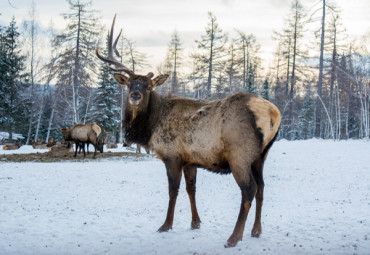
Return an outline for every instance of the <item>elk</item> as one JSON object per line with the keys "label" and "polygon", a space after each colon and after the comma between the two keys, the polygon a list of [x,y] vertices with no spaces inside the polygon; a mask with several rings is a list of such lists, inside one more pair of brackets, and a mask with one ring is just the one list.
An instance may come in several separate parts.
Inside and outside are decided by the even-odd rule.
{"label": "elk", "polygon": [[84,158],[86,156],[84,144],[86,143],[90,143],[94,145],[95,149],[93,157],[95,159],[97,150],[103,153],[103,148],[104,142],[102,139],[102,131],[101,127],[96,124],[90,123],[85,124],[77,124],[69,128],[62,128],[61,130],[63,139],[66,141],[71,141],[75,142],[76,147],[74,157],[76,157],[79,145],[83,147]]}
{"label": "elk", "polygon": [[106,146],[107,149],[118,148],[118,147],[117,143],[108,143]]}
{"label": "elk", "polygon": [[58,143],[49,148],[49,152],[54,153],[66,153],[73,152],[73,147],[71,142],[67,142],[66,144]]}
{"label": "elk", "polygon": [[19,141],[15,143],[11,143],[5,144],[3,146],[3,150],[14,150],[19,149],[22,145],[20,141]]}
{"label": "elk", "polygon": [[256,212],[254,224],[251,233],[252,237],[259,237],[262,231],[261,222],[261,214],[263,199],[264,184],[263,177],[263,166],[268,153],[277,136],[281,120],[281,114],[275,105],[268,101],[255,95],[241,92],[229,96],[223,99],[209,102],[173,97],[163,97],[153,90],[167,81],[168,75],[160,75],[154,78],[151,72],[146,75],[137,75],[114,57],[113,51],[119,57],[116,47],[121,32],[112,44],[115,17],[114,16],[109,39],[107,57],[101,56],[96,48],[96,54],[99,59],[107,63],[112,70],[116,71],[114,77],[118,83],[129,88],[124,119],[122,124],[125,130],[125,138],[128,143],[135,143],[153,150],[159,159],[164,162],[168,179],[169,201],[166,219],[158,231],[162,232],[172,230],[174,215],[174,210],[181,178],[183,172],[186,183],[186,189],[189,196],[192,216],[191,229],[199,229],[201,221],[197,209],[195,196],[197,167],[201,167],[215,173],[224,174],[232,174],[241,191],[241,202],[240,211],[233,231],[224,247],[234,247],[242,239],[245,224],[253,199],[256,198]]}
{"label": "elk", "polygon": [[53,136],[51,139],[50,137],[47,143],[47,147],[50,147],[48,148],[55,146],[56,145],[56,141],[55,143]]}
{"label": "elk", "polygon": [[32,144],[33,149],[46,149],[48,148],[46,142],[45,144],[43,138],[40,138],[42,139],[38,139],[36,142],[34,139],[31,141],[31,146]]}

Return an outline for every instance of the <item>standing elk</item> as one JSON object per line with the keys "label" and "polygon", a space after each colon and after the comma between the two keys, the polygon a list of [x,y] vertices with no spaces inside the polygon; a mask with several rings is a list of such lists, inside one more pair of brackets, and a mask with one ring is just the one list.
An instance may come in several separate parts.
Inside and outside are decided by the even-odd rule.
{"label": "standing elk", "polygon": [[[191,228],[196,229],[200,227],[200,220],[197,210],[195,196],[197,167],[201,167],[216,173],[225,174],[232,173],[240,189],[242,198],[239,215],[233,232],[224,247],[234,247],[242,239],[246,220],[252,201],[256,197],[256,217],[251,233],[252,237],[259,237],[262,231],[261,224],[261,211],[263,200],[264,183],[263,178],[263,168],[268,152],[275,140],[280,126],[281,114],[275,105],[264,99],[252,94],[240,92],[220,100],[209,102],[202,102],[184,98],[164,97],[155,92],[154,88],[163,84],[169,75],[160,75],[154,78],[151,72],[146,75],[137,75],[113,57],[113,51],[119,56],[116,50],[116,45],[121,33],[112,45],[115,18],[114,16],[110,34],[110,41],[108,45],[108,57],[101,56],[96,48],[96,53],[99,59],[108,63],[111,69],[117,72],[113,75],[119,84],[127,86],[129,90],[123,123],[125,131],[125,138],[128,143],[135,143],[152,149],[164,163],[167,171],[169,194],[169,201],[167,215],[163,225],[159,228],[159,232],[167,231],[172,228],[174,216],[174,210],[183,171],[185,178],[187,192],[190,200],[192,216]],[[127,73],[128,77],[120,73]]]}
{"label": "standing elk", "polygon": [[95,149],[93,157],[95,159],[97,150],[103,153],[103,148],[104,142],[102,138],[102,131],[101,127],[96,124],[90,123],[85,124],[77,124],[69,128],[62,128],[61,130],[63,139],[66,141],[70,141],[75,142],[76,147],[74,157],[76,157],[79,145],[83,147],[84,158],[86,156],[84,143],[90,143],[94,145]]}

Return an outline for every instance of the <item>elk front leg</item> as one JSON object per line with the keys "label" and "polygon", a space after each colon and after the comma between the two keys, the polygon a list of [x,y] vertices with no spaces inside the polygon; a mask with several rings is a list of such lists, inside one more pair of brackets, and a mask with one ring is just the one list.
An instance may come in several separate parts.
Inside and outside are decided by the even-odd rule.
{"label": "elk front leg", "polygon": [[167,215],[164,223],[158,230],[158,232],[165,232],[172,228],[174,215],[174,211],[179,188],[182,174],[181,167],[182,169],[182,162],[180,158],[172,158],[164,161],[165,164],[167,172],[168,181],[169,195],[169,201]]}
{"label": "elk front leg", "polygon": [[226,248],[233,247],[237,245],[238,241],[242,240],[245,224],[252,202],[257,190],[257,186],[254,179],[249,165],[247,169],[241,167],[235,166],[230,168],[235,179],[241,190],[242,199],[239,214],[234,230],[232,234],[227,241]]}
{"label": "elk front leg", "polygon": [[79,141],[76,140],[75,143],[75,152],[74,157],[78,156],[77,155],[77,153],[79,145]]}
{"label": "elk front leg", "polygon": [[199,229],[200,227],[200,219],[197,210],[195,197],[196,189],[196,182],[197,168],[192,166],[187,166],[183,168],[186,184],[186,188],[190,201],[192,217],[191,228],[194,229]]}

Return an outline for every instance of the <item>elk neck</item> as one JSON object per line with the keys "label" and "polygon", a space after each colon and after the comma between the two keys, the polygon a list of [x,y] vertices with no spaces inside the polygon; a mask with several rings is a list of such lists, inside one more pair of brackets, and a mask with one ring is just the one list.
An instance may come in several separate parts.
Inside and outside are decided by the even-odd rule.
{"label": "elk neck", "polygon": [[147,146],[149,142],[154,130],[156,126],[160,121],[160,116],[162,115],[163,105],[165,104],[166,98],[162,97],[157,93],[151,90],[149,103],[147,108],[140,112],[135,113],[135,117],[131,111],[126,107],[124,120],[122,124],[125,131],[125,138],[126,142],[131,143],[135,143],[143,146]]}

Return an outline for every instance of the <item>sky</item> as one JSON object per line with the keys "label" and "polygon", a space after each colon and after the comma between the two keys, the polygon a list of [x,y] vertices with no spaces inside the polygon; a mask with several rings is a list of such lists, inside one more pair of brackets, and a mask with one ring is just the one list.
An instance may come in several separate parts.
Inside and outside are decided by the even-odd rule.
{"label": "sky", "polygon": [[[220,27],[231,37],[235,36],[235,28],[247,34],[253,33],[261,45],[261,55],[264,60],[271,61],[276,44],[272,37],[273,31],[281,31],[284,25],[284,19],[289,13],[291,0],[189,0],[185,1],[165,0],[93,0],[93,8],[100,11],[101,22],[109,29],[114,14],[117,14],[116,29],[122,28],[127,37],[134,41],[139,50],[147,54],[151,68],[155,68],[159,63],[165,59],[167,49],[173,32],[177,29],[185,49],[185,54],[191,52],[196,46],[195,41],[205,32],[205,28],[208,22],[208,14],[209,10],[216,16]],[[346,28],[350,38],[357,38],[370,31],[370,0],[332,0],[341,10],[342,23]],[[63,0],[52,1],[48,0],[34,0],[41,28],[47,28],[51,20],[57,29],[63,29],[66,23],[60,14],[68,12],[68,2]],[[19,26],[28,17],[32,0],[0,0],[0,25],[8,25],[14,15]],[[319,7],[321,1],[313,0],[301,0],[303,4],[311,14]],[[312,25],[319,28],[319,21]]]}

